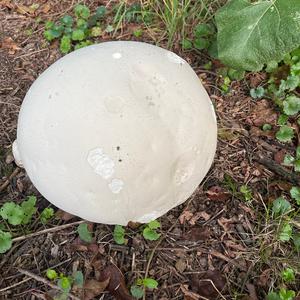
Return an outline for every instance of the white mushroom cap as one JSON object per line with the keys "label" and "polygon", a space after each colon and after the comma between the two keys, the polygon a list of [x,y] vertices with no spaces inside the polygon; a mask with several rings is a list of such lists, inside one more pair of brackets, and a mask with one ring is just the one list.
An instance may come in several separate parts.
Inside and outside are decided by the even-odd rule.
{"label": "white mushroom cap", "polygon": [[23,102],[18,120],[17,143],[14,149],[33,183],[43,196],[59,208],[93,222],[126,225],[129,221],[148,222],[162,215],[172,208],[184,202],[194,191],[207,173],[212,163],[216,149],[217,133],[215,113],[211,102],[199,79],[187,62],[172,52],[145,43],[123,42],[108,42],[83,48],[65,56],[49,67],[32,85]]}

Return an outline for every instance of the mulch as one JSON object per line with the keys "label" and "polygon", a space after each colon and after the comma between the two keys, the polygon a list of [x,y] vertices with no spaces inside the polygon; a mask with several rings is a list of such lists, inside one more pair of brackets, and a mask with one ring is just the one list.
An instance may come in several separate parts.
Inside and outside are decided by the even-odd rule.
{"label": "mulch", "polygon": [[[75,270],[82,270],[86,280],[96,278],[99,265],[113,264],[121,270],[127,286],[131,286],[137,278],[147,275],[159,281],[159,288],[148,292],[145,299],[263,299],[266,291],[272,286],[279,262],[271,256],[276,256],[287,263],[290,259],[279,246],[272,247],[273,254],[266,260],[261,259],[270,246],[276,243],[268,230],[263,228],[262,213],[271,201],[291,186],[288,170],[278,171],[278,154],[275,162],[274,154],[291,152],[293,148],[276,142],[273,132],[265,133],[260,128],[263,123],[272,123],[272,119],[266,122],[266,111],[276,115],[276,108],[266,100],[254,100],[249,97],[249,86],[258,85],[266,78],[261,74],[250,74],[241,82],[232,82],[229,95],[224,95],[218,87],[219,77],[212,71],[206,71],[203,67],[206,57],[193,52],[178,53],[191,64],[201,79],[215,105],[219,130],[218,148],[214,163],[205,179],[191,198],[162,217],[162,240],[150,242],[143,239],[140,229],[133,225],[126,228],[129,237],[127,245],[116,245],[112,238],[113,227],[100,224],[91,224],[95,237],[91,246],[79,241],[75,225],[57,231],[48,230],[80,220],[73,216],[53,219],[46,226],[34,221],[29,232],[47,231],[33,237],[17,241],[7,253],[0,255],[0,299],[44,299],[52,299],[49,291],[53,289],[46,284],[22,273],[21,268],[45,279],[45,270],[50,267],[69,275]],[[29,195],[37,195],[39,210],[50,205],[33,186],[25,172],[16,166],[11,156],[11,146],[16,136],[18,112],[23,99],[29,87],[39,74],[60,57],[57,44],[48,45],[43,38],[43,24],[36,19],[57,18],[75,4],[71,1],[35,1],[41,6],[33,13],[22,10],[23,6],[32,5],[32,1],[5,1],[0,2],[0,186],[6,183],[0,191],[0,203],[10,200],[19,202]],[[245,184],[251,188],[253,195],[252,203],[246,203],[238,188]],[[105,291],[98,299],[114,299],[110,292]],[[122,39],[133,39],[132,35],[123,28]],[[98,5],[102,1],[94,1],[92,5]]]}

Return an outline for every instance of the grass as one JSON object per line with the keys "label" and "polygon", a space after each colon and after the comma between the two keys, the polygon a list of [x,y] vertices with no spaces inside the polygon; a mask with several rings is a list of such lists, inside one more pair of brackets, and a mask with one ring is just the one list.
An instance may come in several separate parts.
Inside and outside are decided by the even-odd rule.
{"label": "grass", "polygon": [[221,6],[221,0],[203,0],[199,1],[187,0],[155,0],[151,1],[142,1],[144,6],[151,7],[152,11],[154,11],[156,16],[163,26],[159,27],[161,34],[161,40],[167,39],[167,48],[173,48],[175,42],[181,41],[190,34],[195,26],[200,23],[206,23],[212,20],[215,10]]}
{"label": "grass", "polygon": [[214,12],[224,4],[224,0],[202,0],[198,1],[192,0],[140,0],[140,10],[135,13],[132,11],[136,4],[129,4],[127,0],[123,0],[113,7],[114,14],[112,22],[114,29],[114,36],[117,37],[124,26],[125,22],[127,22],[130,15],[138,15],[141,22],[141,26],[146,29],[148,34],[154,42],[158,45],[164,42],[169,49],[174,48],[174,44],[180,44],[183,39],[191,36],[193,29],[197,24],[211,22],[213,21]]}
{"label": "grass", "polygon": [[[225,179],[225,186],[232,194],[236,198],[257,213],[257,221],[251,221],[257,225],[251,234],[254,244],[245,244],[246,252],[240,251],[239,258],[244,257],[246,262],[251,262],[251,265],[242,281],[242,285],[238,286],[235,275],[231,283],[237,289],[229,291],[233,299],[240,299],[245,291],[245,284],[249,281],[255,284],[264,270],[269,270],[269,277],[268,286],[261,289],[278,290],[282,287],[298,290],[295,284],[285,283],[281,275],[284,268],[293,268],[296,272],[300,270],[299,255],[295,250],[292,242],[280,241],[278,237],[283,224],[287,222],[294,226],[295,231],[299,231],[299,209],[295,209],[289,213],[289,218],[284,214],[276,218],[272,216],[272,211],[262,199],[261,204],[246,186],[240,188],[229,178]],[[181,47],[181,42],[186,38],[193,39],[193,30],[197,24],[213,23],[214,11],[227,1],[214,0],[140,0],[139,5],[134,6],[130,0],[120,0],[108,13],[108,18],[104,20],[102,25],[111,25],[113,29],[111,36],[121,39],[126,23],[133,23],[137,27],[146,31],[152,42],[160,44],[172,50],[176,50]],[[147,225],[143,233],[145,238],[149,240],[156,240],[160,235],[152,230],[157,228]],[[114,236],[115,242],[121,245],[125,243],[124,237],[125,231],[119,228],[119,233],[115,229]],[[12,170],[6,168],[6,163],[2,165],[1,160],[4,161],[5,155],[0,150],[0,171],[5,175],[10,174]],[[83,234],[88,235],[86,223]],[[259,296],[263,296],[264,292],[258,290]],[[256,90],[255,98],[260,98]],[[90,241],[90,236],[82,238]],[[268,195],[266,194],[263,199],[267,201]],[[140,282],[137,286],[145,285]]]}

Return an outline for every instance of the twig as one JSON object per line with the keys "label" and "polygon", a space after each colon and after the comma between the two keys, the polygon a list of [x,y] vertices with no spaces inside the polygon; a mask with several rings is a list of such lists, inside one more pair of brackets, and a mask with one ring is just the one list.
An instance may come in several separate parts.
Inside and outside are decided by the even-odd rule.
{"label": "twig", "polygon": [[246,271],[246,269],[242,266],[237,263],[233,260],[229,258],[221,253],[215,250],[212,250],[208,253],[223,260],[229,263],[230,263],[239,269],[243,271]]}
{"label": "twig", "polygon": [[[16,269],[21,273],[39,282],[41,282],[50,287],[53,289],[55,289],[64,292],[64,290],[58,286],[54,284],[42,277],[28,271],[20,268]],[[81,300],[78,297],[70,293],[68,293],[68,297],[71,299],[76,300]]]}
{"label": "twig", "polygon": [[23,54],[18,56],[14,58],[14,60],[24,57],[31,56],[31,55],[39,53],[50,49],[46,48],[45,49],[41,49],[28,53]]}
{"label": "twig", "polygon": [[0,101],[0,104],[6,105],[10,105],[16,107],[18,109],[20,109],[20,106],[13,104],[14,103],[4,102]]}
{"label": "twig", "polygon": [[222,299],[226,300],[226,299],[221,293],[215,285],[213,281],[210,279],[202,279],[199,281],[203,281],[210,282],[213,287],[217,292]]}
{"label": "twig", "polygon": [[300,185],[300,177],[294,173],[288,171],[283,167],[279,165],[272,160],[264,158],[253,158],[253,160],[263,165],[269,169],[269,170],[285,179],[286,180],[294,184]]}
{"label": "twig", "polygon": [[[18,282],[14,284],[4,288],[0,290],[0,293],[6,291],[24,283],[32,279],[33,278],[27,278],[22,281]],[[54,269],[66,263],[67,262],[68,262],[73,258],[70,258],[57,264],[50,267],[52,269]],[[14,278],[20,275],[16,275],[14,276],[12,277]],[[43,272],[47,271],[45,270],[41,271]]]}
{"label": "twig", "polygon": [[81,224],[87,221],[81,220],[83,221],[79,221],[71,223],[58,226],[51,228],[46,229],[36,232],[18,237],[12,239],[12,242],[15,242],[25,240],[25,239],[37,236],[48,233],[53,232],[59,231],[76,225]]}
{"label": "twig", "polygon": [[16,176],[20,170],[20,169],[18,166],[8,178],[0,187],[0,192],[2,192],[9,184],[12,178]]}
{"label": "twig", "polygon": [[12,285],[6,287],[2,289],[0,289],[0,293],[4,292],[15,287],[20,285],[30,280],[31,280],[31,278],[27,278],[23,280]]}

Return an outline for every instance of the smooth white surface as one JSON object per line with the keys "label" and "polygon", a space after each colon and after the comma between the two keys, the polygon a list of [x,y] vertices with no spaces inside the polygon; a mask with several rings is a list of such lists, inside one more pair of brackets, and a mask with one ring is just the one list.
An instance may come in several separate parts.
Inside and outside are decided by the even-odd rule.
{"label": "smooth white surface", "polygon": [[45,198],[60,208],[70,213],[94,222],[125,225],[130,221],[148,222],[160,216],[187,199],[193,192],[204,177],[212,164],[216,148],[217,132],[215,116],[211,102],[199,79],[190,66],[181,58],[172,52],[145,43],[129,42],[108,42],[80,49],[67,55],[48,68],[32,85],[25,98],[20,111],[17,136],[18,148],[14,153],[18,153],[27,172],[33,183]]}

